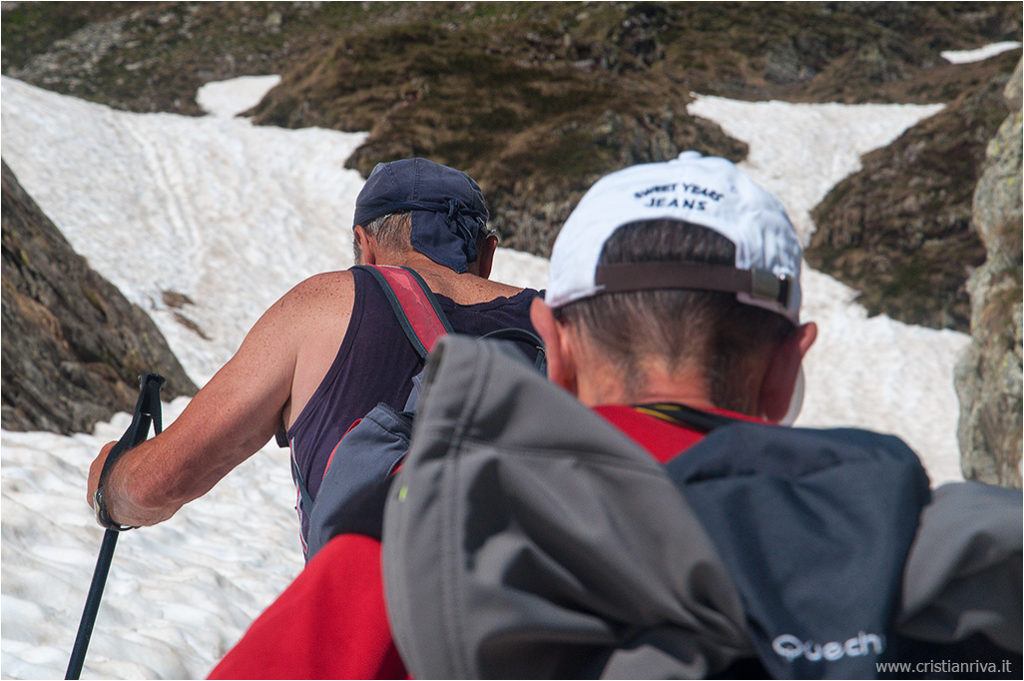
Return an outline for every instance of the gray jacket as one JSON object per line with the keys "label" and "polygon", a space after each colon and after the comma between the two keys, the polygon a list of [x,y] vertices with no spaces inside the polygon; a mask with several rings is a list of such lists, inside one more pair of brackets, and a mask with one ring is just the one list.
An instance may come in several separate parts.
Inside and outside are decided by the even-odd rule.
{"label": "gray jacket", "polygon": [[[389,493],[384,522],[384,571],[388,612],[395,639],[410,672],[417,678],[698,678],[727,672],[733,664],[758,657],[744,603],[728,568],[684,494],[650,455],[597,415],[493,344],[454,336],[443,339],[431,356],[410,452]],[[980,633],[1019,653],[1021,637],[1021,494],[976,485],[959,485],[949,492],[940,490],[926,511],[906,564],[899,630],[930,642],[956,641]],[[948,532],[949,517],[960,517],[966,497],[984,500],[968,521]]]}

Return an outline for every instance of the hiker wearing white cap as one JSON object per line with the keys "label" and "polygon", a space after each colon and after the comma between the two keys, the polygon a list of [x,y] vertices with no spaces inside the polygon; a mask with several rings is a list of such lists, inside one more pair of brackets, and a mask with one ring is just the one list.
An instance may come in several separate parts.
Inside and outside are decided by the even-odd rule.
{"label": "hiker wearing white cap", "polygon": [[815,323],[799,324],[801,250],[797,236],[780,202],[726,160],[687,152],[674,161],[630,167],[602,178],[587,192],[560,231],[552,252],[549,284],[545,298],[533,301],[532,320],[548,346],[549,376],[590,406],[676,401],[698,408],[716,408],[776,422],[796,417],[801,360],[817,336]]}
{"label": "hiker wearing white cap", "polygon": [[855,678],[928,673],[928,660],[981,661],[1002,673],[1020,675],[1022,601],[1020,586],[1022,520],[1020,492],[966,482],[932,491],[918,456],[896,437],[863,430],[779,427],[798,411],[801,361],[816,340],[816,325],[800,321],[800,245],[781,204],[729,161],[688,152],[673,161],[629,167],[600,179],[580,201],[554,242],[546,299],[532,302],[531,316],[546,345],[549,383],[493,343],[456,337],[443,338],[429,360],[413,441],[385,504],[383,563],[388,618],[404,664],[414,678]]}

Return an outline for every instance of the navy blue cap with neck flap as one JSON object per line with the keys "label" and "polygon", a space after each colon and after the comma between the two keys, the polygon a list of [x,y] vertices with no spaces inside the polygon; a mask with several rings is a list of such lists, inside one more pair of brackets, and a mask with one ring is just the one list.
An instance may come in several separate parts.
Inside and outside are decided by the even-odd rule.
{"label": "navy blue cap with neck flap", "polygon": [[414,249],[458,273],[466,272],[469,263],[477,259],[477,239],[489,216],[482,192],[476,182],[463,172],[420,157],[377,164],[357,197],[353,225],[365,225],[382,215],[409,212],[411,219],[410,242]]}

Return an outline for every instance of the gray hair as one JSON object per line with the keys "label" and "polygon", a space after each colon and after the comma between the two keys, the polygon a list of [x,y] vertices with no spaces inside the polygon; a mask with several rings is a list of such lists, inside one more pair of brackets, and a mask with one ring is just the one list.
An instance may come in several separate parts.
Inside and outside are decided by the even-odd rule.
{"label": "gray hair", "polygon": [[[735,293],[670,289],[600,294],[554,310],[556,318],[569,325],[593,343],[619,375],[628,395],[640,394],[644,386],[643,360],[653,358],[665,362],[671,372],[693,362],[703,365],[712,402],[720,408],[748,414],[757,395],[749,384],[749,359],[775,347],[796,328],[782,315],[738,302]],[[731,265],[735,264],[735,244],[713,230],[694,224],[664,219],[629,223],[619,228],[605,243],[599,262],[603,264],[661,261],[680,261]]]}
{"label": "gray hair", "polygon": [[[385,249],[401,252],[411,249],[410,241],[411,221],[409,212],[386,214],[373,219],[363,226],[367,234],[372,237]],[[355,262],[360,262],[361,256],[361,249],[353,236],[353,243]]]}
{"label": "gray hair", "polygon": [[[411,225],[411,216],[409,212],[385,214],[370,221],[363,227],[367,234],[372,237],[384,248],[397,252],[405,252],[413,249],[410,243]],[[486,226],[481,229],[477,239],[478,250],[489,236],[499,237],[497,231]],[[355,263],[359,262],[361,258],[361,249],[353,236],[353,244]]]}

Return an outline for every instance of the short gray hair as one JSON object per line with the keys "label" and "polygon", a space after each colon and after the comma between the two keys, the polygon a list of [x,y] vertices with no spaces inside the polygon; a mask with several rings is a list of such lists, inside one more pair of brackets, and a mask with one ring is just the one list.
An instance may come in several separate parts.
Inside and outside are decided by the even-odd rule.
{"label": "short gray hair", "polygon": [[[409,212],[385,214],[370,221],[363,227],[367,234],[375,239],[383,247],[398,252],[405,252],[412,249],[410,241],[411,227],[411,216]],[[485,225],[480,230],[477,240],[478,250],[489,236],[500,238],[497,231]],[[361,250],[353,235],[353,243],[355,262],[359,262],[361,258]]]}
{"label": "short gray hair", "polygon": [[[716,407],[747,414],[755,398],[748,384],[748,359],[782,342],[796,327],[780,314],[739,302],[735,293],[669,289],[601,294],[577,301],[554,310],[555,318],[577,329],[617,371],[628,394],[640,394],[646,379],[641,368],[644,357],[664,360],[671,371],[695,360],[702,364],[707,375],[707,390]],[[675,220],[663,219],[629,223],[619,228],[605,243],[599,262],[605,264],[657,261],[680,261],[730,265],[735,264],[735,245],[727,238],[708,228]]]}
{"label": "short gray hair", "polygon": [[[375,239],[382,247],[399,252],[403,252],[411,249],[410,241],[411,221],[409,212],[381,215],[362,226],[367,234]],[[360,262],[361,256],[361,250],[354,236],[353,243],[355,262]]]}

